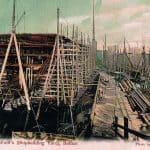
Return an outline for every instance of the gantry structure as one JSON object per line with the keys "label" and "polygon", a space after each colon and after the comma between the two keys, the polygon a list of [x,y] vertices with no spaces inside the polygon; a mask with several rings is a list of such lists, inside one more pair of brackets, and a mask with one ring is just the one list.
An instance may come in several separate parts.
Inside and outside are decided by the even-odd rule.
{"label": "gantry structure", "polygon": [[[74,41],[60,35],[58,40],[57,34],[16,34],[0,34],[0,48],[1,72],[1,76],[0,80],[1,84],[1,100],[5,97],[9,99],[10,97],[13,98],[15,94],[13,93],[19,93],[18,96],[23,95],[29,101],[41,99],[46,99],[51,101],[56,100],[58,105],[61,103],[72,105],[73,103],[73,99],[77,94],[81,87],[83,87],[87,80],[89,74],[92,73],[92,68],[93,68],[91,60],[92,47],[91,42],[86,44],[81,42],[82,43],[77,43]],[[27,95],[27,98],[23,92],[24,90],[23,79],[24,79]],[[13,42],[12,40],[15,36],[15,41]],[[17,48],[17,54],[16,51],[16,46]]]}
{"label": "gantry structure", "polygon": [[56,102],[58,106],[61,104],[72,106],[76,103],[74,100],[81,88],[83,88],[88,81],[88,78],[95,68],[96,45],[95,34],[94,9],[94,0],[93,3],[93,38],[91,41],[88,36],[86,40],[81,33],[81,38],[82,39],[78,40],[75,35],[74,26],[72,33],[72,38],[68,38],[68,30],[67,33],[67,37],[63,36],[59,29],[61,28],[59,16],[60,16],[58,7],[57,12],[57,34],[33,34],[29,33],[23,34],[16,34],[16,25],[15,6],[16,0],[14,0],[13,3],[12,30],[11,34],[0,34],[0,66],[1,70],[0,77],[0,98],[4,104],[8,102],[12,106],[16,106],[16,99],[20,100],[27,105],[27,109],[31,110],[30,103],[35,101],[39,102],[39,107],[38,111],[40,111],[40,107],[43,100],[47,100],[50,102]]}

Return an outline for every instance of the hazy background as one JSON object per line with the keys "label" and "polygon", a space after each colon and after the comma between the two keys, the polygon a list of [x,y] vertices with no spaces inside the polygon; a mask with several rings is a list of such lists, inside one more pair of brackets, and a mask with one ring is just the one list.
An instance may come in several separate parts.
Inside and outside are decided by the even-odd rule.
{"label": "hazy background", "polygon": [[[148,45],[150,42],[150,0],[95,0],[96,16],[96,36],[98,43],[98,47],[101,48],[103,44],[104,34],[107,34],[107,39],[109,44],[119,43],[123,43],[123,37],[126,36],[127,40],[133,43],[137,43],[137,41],[144,43]],[[69,24],[70,33],[71,35],[72,23],[79,27],[79,30],[87,34],[91,35],[92,27],[92,0],[17,0],[17,19],[25,9],[26,15],[17,28],[17,32],[25,32],[30,33],[28,32],[39,33],[56,33],[56,10],[59,6],[61,10],[61,22],[65,25]],[[6,33],[10,32],[11,28],[12,4],[13,0],[0,0],[0,33]]]}

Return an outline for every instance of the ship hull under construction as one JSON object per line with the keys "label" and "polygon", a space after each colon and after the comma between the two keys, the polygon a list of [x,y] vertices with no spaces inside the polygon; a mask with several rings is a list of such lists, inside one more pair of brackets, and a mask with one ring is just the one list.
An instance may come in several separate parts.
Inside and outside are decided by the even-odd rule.
{"label": "ship hull under construction", "polygon": [[[2,137],[10,137],[13,132],[28,132],[26,131],[39,132],[58,133],[76,135],[74,124],[75,114],[77,115],[80,111],[75,113],[75,109],[78,108],[81,91],[87,88],[86,84],[92,81],[89,80],[94,64],[95,63],[91,61],[93,56],[92,52],[92,45],[90,41],[86,43],[74,41],[62,36],[58,36],[55,34],[16,34],[16,41],[11,41],[11,35],[7,34],[2,34],[0,37],[0,51],[1,73],[1,91],[0,95],[1,111],[0,115],[1,121],[0,131]],[[67,131],[61,128],[63,126],[69,126]],[[24,87],[23,82],[23,77],[25,78],[26,90]],[[19,56],[16,50],[16,43],[19,50]],[[26,95],[26,91],[29,97],[29,101],[28,103]],[[18,58],[20,58],[21,64],[19,64]],[[23,75],[21,72],[21,66],[23,69]],[[7,55],[8,50],[9,50],[9,54]],[[95,77],[92,80],[94,81]]]}

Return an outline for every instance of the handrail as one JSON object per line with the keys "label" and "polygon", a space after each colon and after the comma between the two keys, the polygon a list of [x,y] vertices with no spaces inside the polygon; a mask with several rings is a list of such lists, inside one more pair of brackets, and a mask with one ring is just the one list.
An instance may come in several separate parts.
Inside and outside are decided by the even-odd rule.
{"label": "handrail", "polygon": [[148,135],[146,135],[140,132],[133,129],[128,128],[128,118],[124,117],[124,125],[122,125],[118,124],[118,117],[115,117],[115,121],[113,123],[113,127],[115,127],[115,129],[114,129],[117,136],[118,132],[118,128],[120,128],[124,130],[124,138],[127,139],[128,139],[128,135],[129,133],[134,135],[145,140],[150,140],[150,136]]}

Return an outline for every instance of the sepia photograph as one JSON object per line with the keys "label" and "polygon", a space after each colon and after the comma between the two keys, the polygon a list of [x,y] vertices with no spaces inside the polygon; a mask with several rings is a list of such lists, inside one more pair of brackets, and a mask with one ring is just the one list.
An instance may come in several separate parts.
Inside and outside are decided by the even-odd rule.
{"label": "sepia photograph", "polygon": [[146,150],[150,149],[150,0],[0,0],[0,149],[5,150],[47,150],[51,149],[66,150],[104,150]]}

